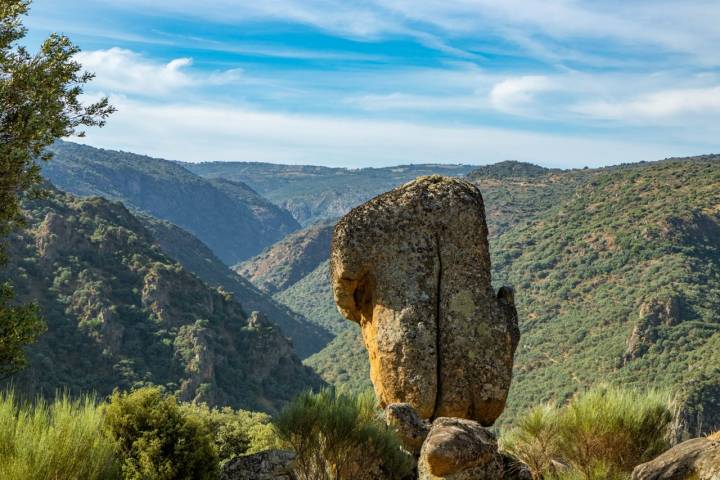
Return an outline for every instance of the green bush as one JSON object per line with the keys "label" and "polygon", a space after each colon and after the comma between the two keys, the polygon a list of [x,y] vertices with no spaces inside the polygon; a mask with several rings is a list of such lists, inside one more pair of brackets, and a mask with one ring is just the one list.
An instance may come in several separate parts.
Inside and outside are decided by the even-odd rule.
{"label": "green bush", "polygon": [[214,479],[217,475],[218,459],[207,426],[195,416],[185,414],[174,398],[164,395],[157,387],[145,387],[130,393],[115,392],[105,410],[105,423],[112,437],[115,441],[121,458],[123,475],[126,480],[178,480],[182,479],[195,480]]}
{"label": "green bush", "polygon": [[229,460],[238,456],[256,453],[261,451],[281,447],[280,442],[271,421],[271,417],[265,413],[237,410],[227,407],[221,409],[215,408],[210,408],[205,404],[182,404],[181,409],[188,415],[194,416],[202,421],[211,433],[214,447],[218,455],[221,465]]}
{"label": "green bush", "polygon": [[518,418],[514,429],[503,434],[500,439],[500,448],[526,464],[529,468],[534,480],[540,480],[544,473],[550,472],[552,468],[552,461],[557,457],[559,437],[559,420],[558,409],[549,403],[531,408],[525,415]]}
{"label": "green bush", "polygon": [[309,393],[302,394],[283,410],[275,422],[278,435],[296,454],[295,468],[300,480],[355,480],[381,478],[390,479],[401,479],[409,475],[413,467],[413,460],[401,450],[399,441],[392,430],[387,429],[379,414],[372,394],[355,396],[337,392],[332,389],[326,389],[317,394]]}
{"label": "green bush", "polygon": [[[578,478],[587,480],[625,478],[635,466],[653,458],[669,447],[668,431],[672,418],[672,401],[668,395],[654,391],[638,391],[601,385],[575,396],[563,407],[548,405],[534,408],[517,420],[513,429],[501,434],[501,448],[529,465],[535,479],[552,478],[567,480]],[[553,471],[553,461],[570,466],[570,471],[558,472]]]}
{"label": "green bush", "polygon": [[120,478],[119,464],[116,460],[113,441],[103,432],[103,419],[93,397],[86,396],[78,400],[70,400],[67,395],[58,396],[51,404],[39,399],[35,404],[20,404],[12,392],[0,393],[0,478],[7,480],[36,480],[59,479],[112,480]]}
{"label": "green bush", "polygon": [[591,478],[592,470],[600,465],[606,465],[610,473],[629,472],[637,465],[653,458],[669,447],[668,429],[673,418],[670,399],[667,395],[652,391],[637,391],[603,385],[592,389],[572,399],[567,406],[562,409],[560,420],[561,439],[559,448],[564,459],[576,469],[586,474],[586,478]]}

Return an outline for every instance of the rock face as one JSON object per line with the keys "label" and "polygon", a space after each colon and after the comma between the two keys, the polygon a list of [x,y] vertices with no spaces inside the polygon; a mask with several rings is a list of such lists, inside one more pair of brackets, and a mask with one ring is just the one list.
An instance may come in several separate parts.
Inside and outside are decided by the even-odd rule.
{"label": "rock face", "polygon": [[417,457],[420,453],[421,448],[430,430],[430,423],[426,420],[421,419],[410,405],[406,404],[392,404],[387,406],[385,410],[385,420],[387,425],[395,430],[405,448],[411,453]]}
{"label": "rock face", "polygon": [[512,289],[504,287],[495,295],[490,280],[490,259],[483,201],[479,190],[469,182],[447,177],[423,177],[377,197],[351,211],[335,227],[331,255],[331,272],[334,298],[341,314],[360,324],[370,359],[372,381],[381,404],[409,403],[422,418],[455,417],[475,420],[486,426],[491,425],[504,409],[512,373],[513,358],[519,335]]}
{"label": "rock face", "polygon": [[503,460],[497,452],[497,443],[495,437],[478,423],[470,420],[442,417],[435,420],[426,440],[423,444],[418,465],[419,480],[495,480],[504,478],[503,465]]}
{"label": "rock face", "polygon": [[720,440],[713,440],[706,438],[696,438],[682,443],[670,449],[651,461],[640,465],[635,468],[632,475],[632,480],[720,480]]}
{"label": "rock face", "polygon": [[648,302],[641,304],[639,312],[639,318],[627,342],[627,348],[624,357],[624,363],[626,364],[644,355],[651,346],[658,340],[660,327],[670,327],[679,323],[680,314],[679,311],[679,302],[677,298],[672,297],[667,299],[654,299]]}
{"label": "rock face", "polygon": [[292,452],[280,450],[268,450],[252,455],[237,457],[231,460],[223,467],[220,480],[295,480],[292,464],[295,456]]}

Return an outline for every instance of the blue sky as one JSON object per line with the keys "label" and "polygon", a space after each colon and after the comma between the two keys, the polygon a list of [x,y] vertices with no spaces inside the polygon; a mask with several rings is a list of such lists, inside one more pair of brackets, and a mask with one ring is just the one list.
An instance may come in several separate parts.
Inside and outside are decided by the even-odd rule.
{"label": "blue sky", "polygon": [[357,167],[429,162],[486,164],[510,158],[558,167],[594,166],[720,151],[720,2],[691,0],[576,1],[570,0],[260,0],[34,0],[28,23],[30,45],[37,45],[50,31],[68,34],[83,50],[77,59],[98,77],[86,91],[89,99],[108,94],[119,109],[103,130],[91,130],[83,141],[92,145],[187,161],[221,160],[262,161]]}

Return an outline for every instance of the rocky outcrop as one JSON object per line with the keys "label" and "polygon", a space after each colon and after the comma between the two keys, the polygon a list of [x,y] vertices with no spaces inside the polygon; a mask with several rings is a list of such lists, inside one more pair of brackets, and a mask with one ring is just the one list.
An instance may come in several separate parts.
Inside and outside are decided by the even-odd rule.
{"label": "rocky outcrop", "polygon": [[639,311],[639,318],[627,342],[627,347],[624,359],[625,364],[642,356],[659,338],[659,329],[662,327],[669,327],[678,323],[680,318],[679,309],[679,303],[678,299],[674,297],[663,299],[655,299],[641,304]]}
{"label": "rocky outcrop", "polygon": [[435,420],[426,440],[423,444],[418,465],[418,480],[495,480],[503,478],[503,460],[497,451],[497,443],[493,434],[476,422],[462,419],[441,417]]}
{"label": "rocky outcrop", "polygon": [[674,444],[685,440],[705,435],[720,430],[720,380],[720,368],[711,369],[686,382],[681,389],[682,394],[671,430],[671,437]]}
{"label": "rocky outcrop", "polygon": [[632,480],[720,480],[720,440],[711,440],[707,438],[696,438],[677,445],[651,461],[640,465],[635,468],[632,475]]}
{"label": "rocky outcrop", "polygon": [[520,337],[512,290],[504,287],[495,295],[490,280],[490,260],[483,201],[479,189],[466,181],[440,176],[423,177],[382,195],[352,210],[335,227],[331,255],[331,271],[334,297],[341,314],[360,324],[370,359],[372,381],[381,404],[409,403],[422,418],[455,417],[475,420],[484,425],[491,425],[503,410],[511,380],[514,352]]}
{"label": "rocky outcrop", "polygon": [[224,465],[221,473],[220,480],[295,480],[296,477],[293,472],[293,461],[295,456],[292,452],[280,450],[268,450],[252,455],[236,457],[228,462]]}

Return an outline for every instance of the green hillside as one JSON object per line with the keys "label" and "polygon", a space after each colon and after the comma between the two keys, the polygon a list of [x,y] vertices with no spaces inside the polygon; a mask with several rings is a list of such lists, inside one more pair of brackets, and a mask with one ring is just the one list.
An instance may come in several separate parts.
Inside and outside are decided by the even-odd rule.
{"label": "green hillside", "polygon": [[[516,174],[500,176],[486,170],[470,176],[483,190],[490,225],[495,285],[514,285],[523,335],[516,357],[515,377],[506,412],[500,421],[508,421],[522,409],[549,399],[563,400],[578,390],[599,381],[669,388],[681,394],[685,404],[677,428],[694,433],[720,427],[720,262],[720,157],[708,156],[591,170],[555,172],[523,177]],[[350,331],[306,361],[330,382],[366,386],[366,360],[364,352],[349,348],[355,340]],[[323,292],[317,285],[304,290]]]}
{"label": "green hillside", "polygon": [[344,331],[352,324],[340,315],[335,306],[330,280],[330,273],[329,260],[325,260],[308,275],[284,291],[275,294],[274,298],[298,312],[317,324],[336,334]]}
{"label": "green hillside", "polygon": [[47,199],[24,202],[28,225],[8,238],[10,264],[1,274],[11,276],[20,301],[37,302],[49,327],[38,343],[29,349],[30,367],[6,382],[12,382],[17,390],[33,395],[41,392],[48,395],[66,389],[73,393],[93,391],[106,396],[116,387],[126,388],[151,383],[163,386],[183,399],[258,410],[275,411],[286,401],[310,386],[318,386],[322,382],[311,370],[302,366],[290,343],[273,324],[259,315],[250,315],[229,294],[211,288],[168,257],[155,242],[151,232],[121,204],[98,198],[80,199],[52,190]]}
{"label": "green hillside", "polygon": [[304,225],[309,225],[319,220],[339,218],[353,207],[377,195],[422,175],[439,174],[454,176],[461,176],[471,171],[474,167],[467,165],[404,165],[395,167],[351,169],[295,165],[279,165],[263,163],[241,162],[209,162],[196,164],[183,164],[186,168],[199,175],[208,178],[223,178],[246,183],[266,198],[292,212],[293,216]]}
{"label": "green hillside", "polygon": [[197,276],[207,284],[213,287],[220,287],[231,294],[248,311],[256,310],[261,312],[273,323],[280,327],[283,334],[291,339],[295,350],[302,359],[322,349],[332,338],[330,332],[279,302],[260,290],[247,280],[232,270],[219,260],[208,247],[191,234],[169,222],[142,215],[138,217],[143,224],[151,233],[162,250],[186,269]]}
{"label": "green hillside", "polygon": [[65,142],[58,142],[50,149],[54,154],[53,161],[43,165],[43,176],[64,191],[83,196],[95,195],[122,202],[129,207],[169,221],[189,231],[210,247],[217,256],[230,266],[250,257],[300,227],[291,214],[266,200],[245,184],[225,179],[206,180],[193,174],[178,163],[124,152],[106,150]]}
{"label": "green hillside", "polygon": [[326,222],[322,221],[293,233],[265,250],[258,255],[234,267],[235,271],[251,281],[265,292],[272,293],[287,289],[307,275],[328,258],[334,222]]}

